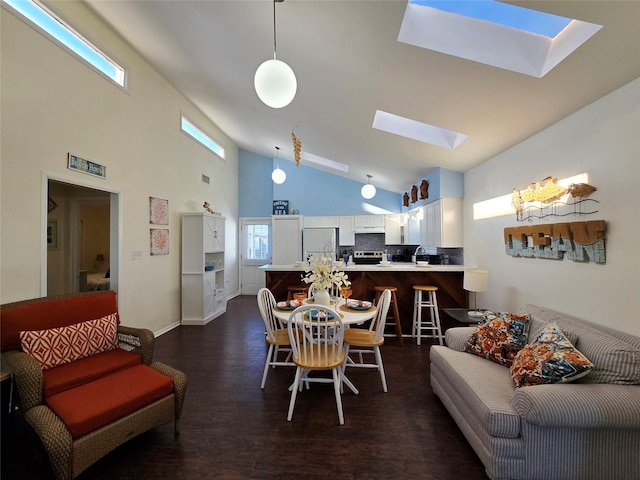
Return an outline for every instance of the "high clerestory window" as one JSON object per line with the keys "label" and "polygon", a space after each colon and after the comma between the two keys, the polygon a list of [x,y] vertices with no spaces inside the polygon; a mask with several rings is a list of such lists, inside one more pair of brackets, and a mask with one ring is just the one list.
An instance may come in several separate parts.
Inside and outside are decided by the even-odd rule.
{"label": "high clerestory window", "polygon": [[201,130],[183,116],[181,118],[181,130],[185,133],[190,136],[208,149],[222,158],[225,159],[225,149],[213,140]]}
{"label": "high clerestory window", "polygon": [[125,69],[112,60],[58,17],[38,2],[31,0],[2,0],[3,4],[7,5],[57,42],[68,49],[121,87],[125,87]]}

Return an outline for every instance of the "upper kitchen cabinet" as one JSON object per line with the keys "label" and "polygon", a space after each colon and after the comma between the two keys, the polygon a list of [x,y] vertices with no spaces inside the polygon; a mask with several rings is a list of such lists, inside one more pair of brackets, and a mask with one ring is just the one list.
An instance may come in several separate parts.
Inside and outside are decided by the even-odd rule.
{"label": "upper kitchen cabinet", "polygon": [[340,224],[338,216],[304,216],[304,228],[339,228]]}
{"label": "upper kitchen cabinet", "polygon": [[355,233],[384,233],[385,229],[385,215],[354,215],[354,225]]}
{"label": "upper kitchen cabinet", "polygon": [[354,215],[354,225],[356,228],[369,227],[380,227],[384,228],[385,224],[385,215]]}
{"label": "upper kitchen cabinet", "polygon": [[339,246],[355,246],[355,239],[354,216],[339,216]]}
{"label": "upper kitchen cabinet", "polygon": [[403,214],[394,214],[392,215],[385,215],[385,245],[398,245],[402,244],[403,228]]}
{"label": "upper kitchen cabinet", "polygon": [[299,215],[274,215],[272,219],[272,264],[277,265],[290,265],[302,259],[302,239],[303,217]]}
{"label": "upper kitchen cabinet", "polygon": [[442,198],[423,206],[423,218],[421,222],[421,245],[437,247],[462,247],[462,198]]}
{"label": "upper kitchen cabinet", "polygon": [[403,240],[402,244],[407,245],[419,245],[421,242],[421,223],[415,214],[406,214],[404,218],[404,231]]}

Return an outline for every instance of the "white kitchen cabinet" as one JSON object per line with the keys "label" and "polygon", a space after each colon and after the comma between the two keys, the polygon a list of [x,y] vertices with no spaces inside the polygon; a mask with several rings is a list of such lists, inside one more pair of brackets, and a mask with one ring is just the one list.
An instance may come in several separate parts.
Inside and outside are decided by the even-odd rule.
{"label": "white kitchen cabinet", "polygon": [[354,216],[339,216],[339,246],[355,246],[355,241]]}
{"label": "white kitchen cabinet", "polygon": [[385,245],[398,245],[402,244],[403,224],[403,214],[393,214],[391,215],[385,215]]}
{"label": "white kitchen cabinet", "polygon": [[182,325],[203,325],[226,312],[226,304],[224,259],[225,239],[225,217],[196,212],[190,212],[181,214],[182,221]]}
{"label": "white kitchen cabinet", "polygon": [[365,228],[369,227],[374,228],[385,228],[385,215],[354,215],[354,228]]}
{"label": "white kitchen cabinet", "polygon": [[421,242],[421,224],[420,220],[416,217],[416,212],[407,213],[404,217],[404,227],[403,245],[419,245]]}
{"label": "white kitchen cabinet", "polygon": [[421,224],[421,245],[437,247],[462,247],[462,198],[442,198],[423,206],[424,214]]}
{"label": "white kitchen cabinet", "polygon": [[304,228],[339,228],[339,216],[304,216]]}
{"label": "white kitchen cabinet", "polygon": [[271,263],[275,265],[292,265],[297,261],[302,260],[302,239],[303,217],[299,215],[276,215],[272,217],[272,256]]}

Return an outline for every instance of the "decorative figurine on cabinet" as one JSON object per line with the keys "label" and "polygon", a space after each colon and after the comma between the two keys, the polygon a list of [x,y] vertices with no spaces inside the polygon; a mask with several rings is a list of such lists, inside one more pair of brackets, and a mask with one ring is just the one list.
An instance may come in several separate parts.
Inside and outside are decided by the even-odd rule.
{"label": "decorative figurine on cabinet", "polygon": [[429,182],[426,180],[422,180],[420,187],[420,199],[426,199],[428,198],[428,194]]}

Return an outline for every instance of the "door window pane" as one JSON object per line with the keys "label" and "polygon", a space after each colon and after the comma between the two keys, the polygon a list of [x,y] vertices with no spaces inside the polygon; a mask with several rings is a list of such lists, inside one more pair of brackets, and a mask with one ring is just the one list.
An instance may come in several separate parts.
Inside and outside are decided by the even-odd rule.
{"label": "door window pane", "polygon": [[245,260],[267,260],[271,258],[269,238],[269,224],[255,224],[251,225],[246,225],[247,233],[247,238],[245,256]]}

